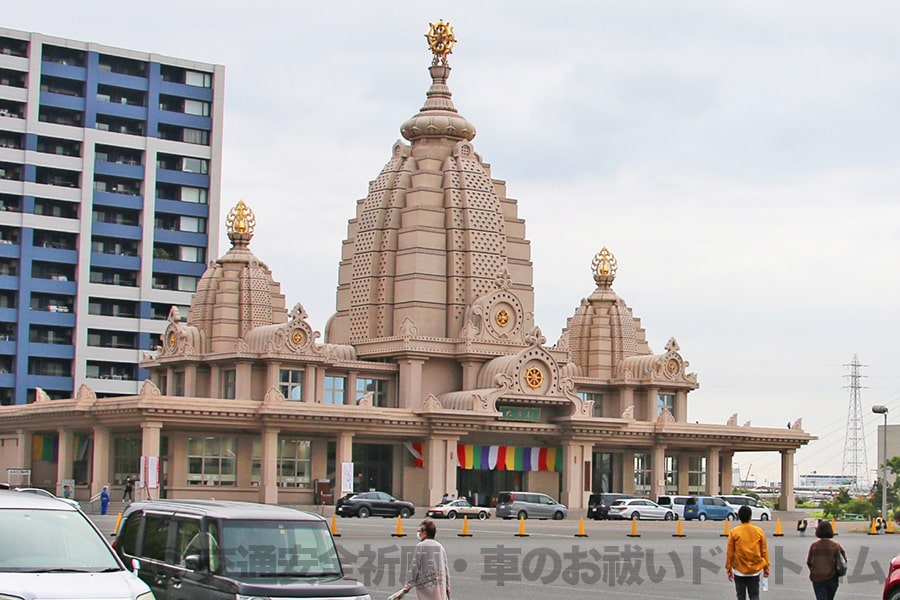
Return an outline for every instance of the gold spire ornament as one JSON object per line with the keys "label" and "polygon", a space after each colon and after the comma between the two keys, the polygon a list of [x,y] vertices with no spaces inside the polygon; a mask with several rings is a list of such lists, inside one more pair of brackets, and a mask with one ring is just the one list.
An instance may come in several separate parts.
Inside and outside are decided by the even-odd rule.
{"label": "gold spire ornament", "polygon": [[428,41],[429,48],[432,52],[434,56],[432,64],[434,66],[440,64],[444,66],[448,66],[447,56],[452,53],[452,49],[457,40],[454,35],[452,26],[440,19],[437,24],[429,23],[429,29],[425,36]]}
{"label": "gold spire ornament", "polygon": [[255,216],[242,199],[229,212],[226,219],[226,224],[227,230],[230,235],[237,234],[239,235],[252,234],[255,227]]}
{"label": "gold spire ornament", "polygon": [[617,261],[614,255],[604,246],[600,252],[596,254],[592,262],[592,271],[595,281],[598,283],[605,279],[610,281],[615,278],[617,270]]}

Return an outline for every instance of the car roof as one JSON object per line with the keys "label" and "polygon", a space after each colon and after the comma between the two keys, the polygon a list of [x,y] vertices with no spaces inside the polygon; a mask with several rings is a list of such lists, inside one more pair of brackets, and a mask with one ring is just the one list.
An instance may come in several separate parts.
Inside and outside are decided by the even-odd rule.
{"label": "car roof", "polygon": [[138,510],[157,513],[189,513],[213,518],[232,519],[246,519],[257,520],[274,519],[300,521],[325,521],[324,516],[284,506],[235,501],[195,500],[183,499],[185,500],[154,500],[131,503],[126,511],[126,516]]}
{"label": "car roof", "polygon": [[77,511],[77,509],[72,505],[59,499],[33,493],[23,493],[12,490],[0,489],[0,509],[30,509],[53,510],[62,510]]}

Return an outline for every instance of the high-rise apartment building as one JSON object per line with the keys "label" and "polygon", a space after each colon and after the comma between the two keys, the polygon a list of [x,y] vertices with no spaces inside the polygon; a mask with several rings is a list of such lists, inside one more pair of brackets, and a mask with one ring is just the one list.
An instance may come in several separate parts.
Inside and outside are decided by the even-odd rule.
{"label": "high-rise apartment building", "polygon": [[218,257],[216,236],[219,214],[224,67],[37,34],[0,28],[0,405],[32,402],[39,387],[52,398],[68,398],[84,382],[102,396],[134,394],[148,374],[138,367],[141,352],[155,346],[172,305],[187,307],[208,259]]}

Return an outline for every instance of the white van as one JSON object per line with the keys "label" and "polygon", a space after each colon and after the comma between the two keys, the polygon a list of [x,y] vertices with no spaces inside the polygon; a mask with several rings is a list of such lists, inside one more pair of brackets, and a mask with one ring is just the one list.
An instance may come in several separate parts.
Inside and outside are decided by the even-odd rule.
{"label": "white van", "polygon": [[657,503],[659,505],[671,509],[676,515],[678,519],[684,519],[684,511],[687,500],[691,496],[673,495],[658,496]]}
{"label": "white van", "polygon": [[4,540],[0,547],[0,590],[4,597],[35,598],[59,597],[60,593],[71,599],[112,600],[154,600],[150,589],[122,564],[99,531],[79,509],[58,499],[0,489],[0,527]]}
{"label": "white van", "polygon": [[717,497],[721,498],[734,507],[736,513],[740,506],[745,505],[750,506],[752,513],[752,520],[757,521],[767,521],[773,518],[772,512],[770,508],[762,503],[754,497],[742,495],[720,495]]}

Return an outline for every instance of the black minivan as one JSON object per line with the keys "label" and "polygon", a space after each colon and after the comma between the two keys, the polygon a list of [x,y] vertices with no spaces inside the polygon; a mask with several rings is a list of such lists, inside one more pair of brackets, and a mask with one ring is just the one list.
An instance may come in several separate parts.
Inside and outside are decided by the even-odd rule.
{"label": "black minivan", "polygon": [[131,503],[125,512],[113,545],[117,554],[152,590],[157,600],[233,600],[237,597],[298,598],[327,598],[337,600],[371,600],[363,583],[345,578],[332,535],[324,518],[315,514],[280,506],[228,501],[179,500],[175,501],[159,500]]}

